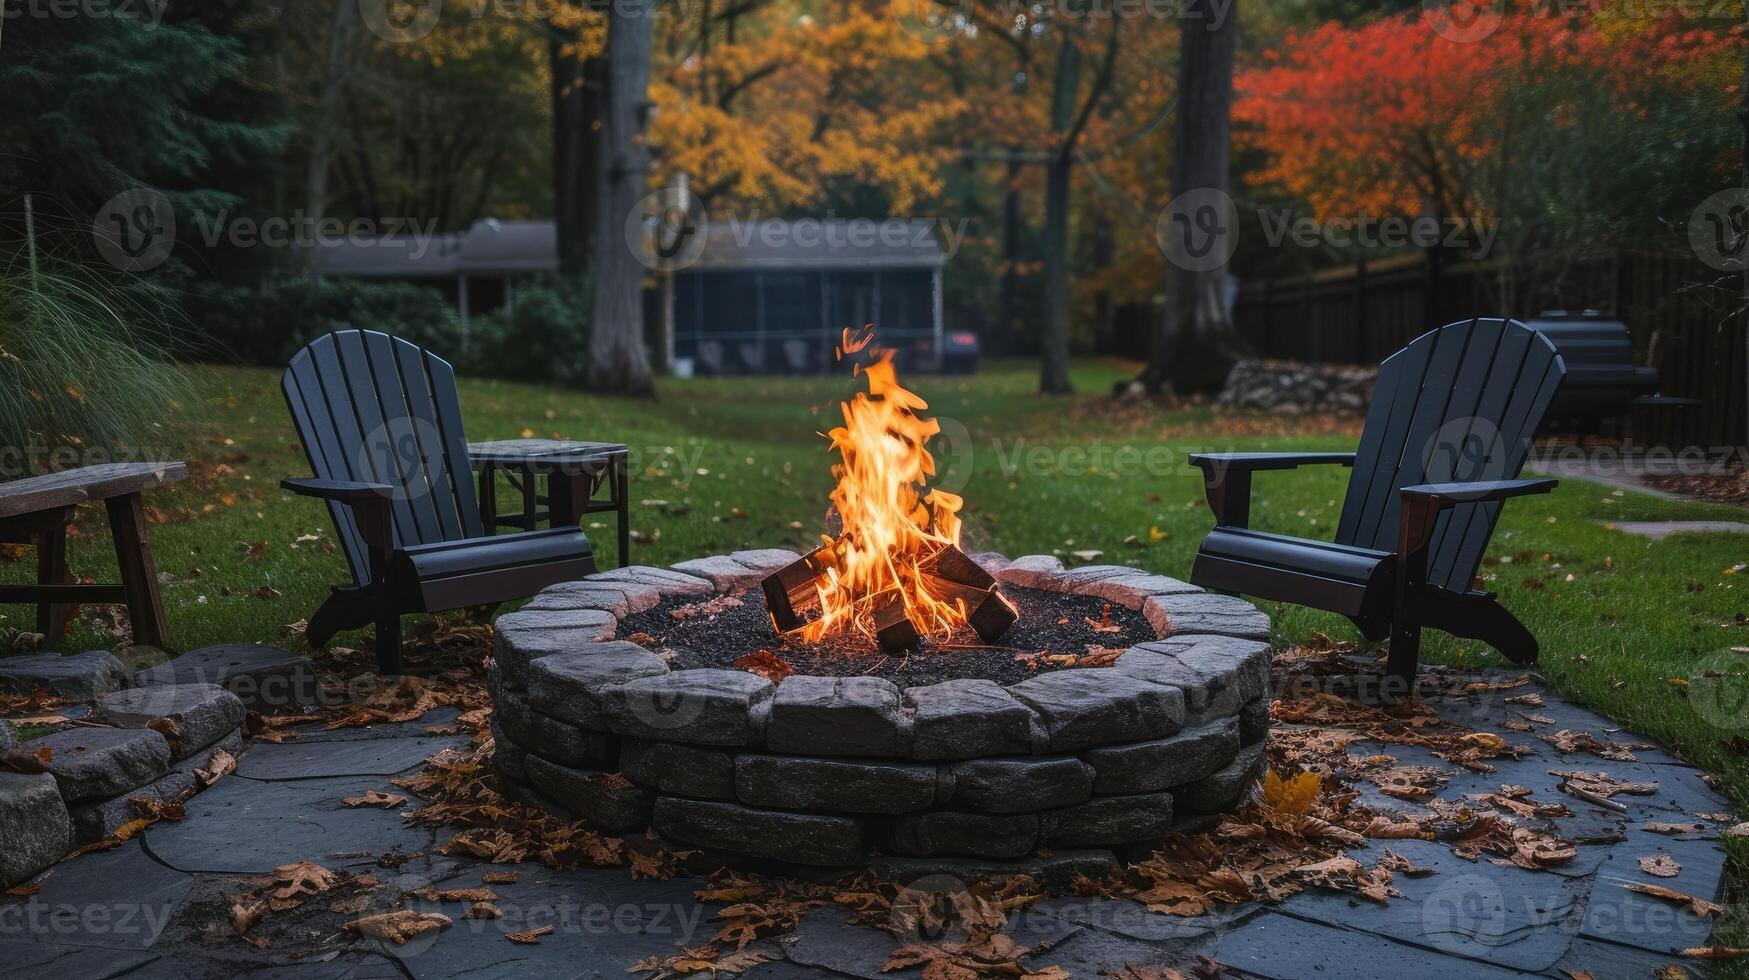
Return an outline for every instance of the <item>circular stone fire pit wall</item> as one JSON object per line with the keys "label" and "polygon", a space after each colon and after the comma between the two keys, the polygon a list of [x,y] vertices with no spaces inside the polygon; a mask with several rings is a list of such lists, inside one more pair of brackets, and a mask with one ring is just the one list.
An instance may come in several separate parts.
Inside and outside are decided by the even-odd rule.
{"label": "circular stone fire pit wall", "polygon": [[1250,604],[1127,567],[1104,565],[1065,570],[1053,556],[973,556],[1007,585],[1097,596],[1142,612],[1159,638],[1130,648],[1110,667],[1049,670],[1004,687],[987,680],[955,680],[904,689],[880,677],[791,676],[778,685],[743,670],[670,668],[656,652],[615,637],[618,620],[670,600],[757,589],[760,578],[797,559],[793,552],[769,549],[687,561],[668,569],[629,566],[549,588],[522,609],[498,618],[492,682],[496,762],[507,796],[620,833],[652,828],[672,842],[803,866],[853,866],[879,854],[903,858],[1017,861],[1048,847],[1053,853],[1148,843],[1233,807],[1262,772],[1268,723],[1268,619]]}

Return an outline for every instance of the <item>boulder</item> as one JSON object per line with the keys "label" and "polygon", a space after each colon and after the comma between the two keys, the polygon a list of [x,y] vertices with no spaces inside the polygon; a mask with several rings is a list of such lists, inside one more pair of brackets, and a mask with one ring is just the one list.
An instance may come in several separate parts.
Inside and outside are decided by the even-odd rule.
{"label": "boulder", "polygon": [[44,690],[70,699],[89,700],[106,693],[131,687],[134,682],[123,662],[107,651],[93,650],[69,655],[47,654],[0,658],[0,690],[22,693]]}
{"label": "boulder", "polygon": [[26,743],[26,750],[51,749],[52,758],[48,765],[65,799],[71,803],[112,798],[154,782],[170,772],[173,759],[169,744],[159,732],[147,730],[81,727],[51,734]]}
{"label": "boulder", "polygon": [[119,727],[141,729],[157,719],[169,719],[181,736],[172,740],[173,761],[179,761],[219,741],[242,725],[246,711],[242,701],[225,688],[209,683],[153,685],[105,695],[96,704],[105,719]]}
{"label": "boulder", "polygon": [[10,887],[25,881],[60,860],[71,848],[70,817],[54,777],[47,773],[30,775],[0,771],[0,842],[0,887]]}
{"label": "boulder", "polygon": [[197,649],[136,674],[135,679],[141,686],[211,684],[227,689],[246,706],[267,709],[292,708],[321,703],[323,699],[317,675],[308,658],[280,648],[261,644],[222,644]]}

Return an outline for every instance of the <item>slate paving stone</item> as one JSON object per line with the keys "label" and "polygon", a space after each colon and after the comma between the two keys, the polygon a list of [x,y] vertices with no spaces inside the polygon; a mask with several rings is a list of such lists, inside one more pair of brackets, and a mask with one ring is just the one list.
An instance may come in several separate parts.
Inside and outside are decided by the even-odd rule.
{"label": "slate paving stone", "polygon": [[890,933],[852,924],[849,912],[834,908],[813,910],[804,915],[790,934],[779,937],[777,941],[790,961],[804,965],[823,968],[865,980],[888,980],[893,974],[883,974],[882,969],[894,948],[900,945]]}
{"label": "slate paving stone", "polygon": [[1565,955],[1583,910],[1587,883],[1541,872],[1472,863],[1456,857],[1448,847],[1427,840],[1371,841],[1366,847],[1348,850],[1348,856],[1371,867],[1388,849],[1435,873],[1424,876],[1396,875],[1392,883],[1403,895],[1382,905],[1355,900],[1351,894],[1308,888],[1288,898],[1277,911],[1335,926],[1377,934],[1457,956],[1533,972],[1548,970]]}
{"label": "slate paving stone", "polygon": [[1376,935],[1306,921],[1284,914],[1266,913],[1249,920],[1221,937],[1213,958],[1232,969],[1272,980],[1301,980],[1311,975],[1323,980],[1377,980],[1381,978],[1463,978],[1467,980],[1507,980],[1524,977],[1519,971],[1497,968],[1480,961],[1456,959],[1434,950],[1404,944]]}
{"label": "slate paving stone", "polygon": [[159,665],[137,672],[134,680],[141,686],[172,684],[211,683],[231,691],[248,706],[269,709],[296,707],[321,703],[323,699],[315,671],[306,657],[277,647],[261,644],[221,644],[196,649]]}
{"label": "slate paving stone", "polygon": [[1149,911],[1144,905],[1131,901],[1100,898],[1064,897],[1044,900],[1029,907],[1025,914],[1047,915],[1089,928],[1155,944],[1171,945],[1228,930],[1237,922],[1256,912],[1259,907],[1254,903],[1228,907],[1200,916],[1170,916]]}
{"label": "slate paving stone", "polygon": [[107,651],[95,650],[69,655],[46,654],[17,657],[0,657],[0,690],[27,693],[40,689],[78,700],[88,700],[103,694],[133,686],[134,682],[123,662]]}
{"label": "slate paving stone", "polygon": [[404,980],[405,974],[392,959],[373,954],[346,953],[327,959],[265,966],[255,963],[217,958],[203,959],[180,955],[162,957],[126,974],[124,980],[223,980],[245,974],[253,980]]}
{"label": "slate paving stone", "polygon": [[[156,823],[144,831],[145,848],[154,857],[178,871],[224,874],[261,874],[285,864],[343,854],[382,854],[398,844],[409,853],[430,849],[433,836],[427,829],[406,827],[397,811],[371,807],[347,808],[341,802],[344,798],[364,795],[368,790],[407,795],[378,776],[264,782],[230,776],[188,801],[184,821]],[[360,863],[374,868],[373,859],[360,859]]]}
{"label": "slate paving stone", "polygon": [[98,947],[87,947],[0,938],[0,975],[33,978],[78,978],[119,977],[156,959],[156,955],[149,952]]}
{"label": "slate paving stone", "polygon": [[174,723],[181,736],[173,747],[173,761],[180,761],[202,748],[213,744],[242,725],[245,713],[243,702],[225,688],[209,683],[156,685],[112,693],[99,698],[97,704],[103,719],[119,727],[141,729],[157,719],[167,719]]}
{"label": "slate paving stone", "polygon": [[65,945],[141,950],[151,948],[190,891],[192,877],[164,866],[147,855],[137,839],[110,850],[86,855],[58,866],[35,895],[24,898],[0,898],[0,940],[28,939]]}
{"label": "slate paving stone", "polygon": [[454,726],[462,710],[456,707],[439,707],[429,711],[419,718],[408,722],[386,723],[363,727],[351,727],[332,729],[316,726],[282,729],[293,732],[297,743],[308,744],[367,740],[385,738],[409,738],[432,735],[428,729]]}
{"label": "slate paving stone", "polygon": [[420,738],[392,738],[336,743],[302,743],[295,741],[278,744],[259,744],[252,746],[239,763],[237,774],[250,779],[276,781],[368,775],[385,776],[398,774],[418,766],[444,748],[465,746],[466,737],[424,737]]}
{"label": "slate paving stone", "polygon": [[105,728],[74,728],[44,736],[26,743],[26,750],[50,749],[54,755],[48,766],[60,788],[62,796],[70,803],[111,798],[150,783],[169,773],[172,761],[171,749],[164,737],[155,731]]}
{"label": "slate paving stone", "polygon": [[[633,881],[624,869],[591,869],[562,873],[528,867],[519,883],[491,886],[504,917],[493,921],[462,918],[460,905],[418,906],[444,912],[454,919],[452,927],[399,946],[387,946],[379,951],[397,959],[416,980],[442,980],[453,977],[510,977],[543,976],[625,978],[631,965],[653,954],[668,955],[684,947],[701,945],[715,930],[709,911],[691,896],[702,883],[696,879],[676,879],[666,882]],[[507,934],[548,926],[555,928],[536,945],[517,945],[502,938]],[[445,887],[471,887],[479,880],[473,871],[445,880]]]}
{"label": "slate paving stone", "polygon": [[[1715,841],[1679,841],[1631,830],[1628,841],[1614,847],[1595,873],[1581,935],[1659,953],[1672,953],[1685,948],[1708,945],[1707,938],[1712,929],[1712,920],[1691,915],[1684,906],[1628,890],[1624,885],[1632,883],[1659,885],[1712,901],[1719,897],[1724,857],[1722,847]],[[1640,857],[1660,853],[1668,854],[1684,867],[1675,878],[1659,878],[1643,872],[1639,865]]]}
{"label": "slate paving stone", "polygon": [[1579,938],[1572,943],[1566,955],[1548,974],[1566,980],[1579,973],[1588,973],[1597,980],[1656,977],[1660,968],[1682,965],[1694,966],[1695,961],[1654,953],[1628,946]]}
{"label": "slate paving stone", "polygon": [[1062,969],[1071,977],[1097,977],[1104,971],[1115,971],[1124,966],[1158,966],[1176,964],[1188,965],[1193,956],[1188,952],[1169,951],[1126,937],[1082,929],[1062,942],[1022,961],[1030,971],[1040,971],[1054,967]]}
{"label": "slate paving stone", "polygon": [[0,772],[0,843],[0,887],[9,887],[25,880],[51,865],[71,848],[68,811],[53,776],[47,773],[31,774]]}

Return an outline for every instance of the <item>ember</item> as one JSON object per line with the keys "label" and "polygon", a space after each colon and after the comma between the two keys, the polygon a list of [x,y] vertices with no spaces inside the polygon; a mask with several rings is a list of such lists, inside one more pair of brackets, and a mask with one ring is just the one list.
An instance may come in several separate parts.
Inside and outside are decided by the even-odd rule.
{"label": "ember", "polygon": [[[836,537],[823,535],[820,547],[765,579],[762,586],[775,630],[781,633],[799,632],[809,642],[840,631],[857,631],[889,651],[914,647],[924,635],[946,641],[957,627],[969,625],[988,643],[996,639],[1018,618],[1016,609],[998,589],[992,576],[960,550],[959,496],[926,486],[936,467],[925,443],[941,431],[937,421],[916,414],[928,404],[898,383],[891,350],[877,350],[865,373],[870,391],[842,404],[844,424],[827,435],[842,460],[832,468],[838,482],[830,498],[842,529]],[[858,338],[845,329],[838,357],[864,350],[873,339],[872,326]],[[819,614],[810,620],[803,616],[817,607]]]}

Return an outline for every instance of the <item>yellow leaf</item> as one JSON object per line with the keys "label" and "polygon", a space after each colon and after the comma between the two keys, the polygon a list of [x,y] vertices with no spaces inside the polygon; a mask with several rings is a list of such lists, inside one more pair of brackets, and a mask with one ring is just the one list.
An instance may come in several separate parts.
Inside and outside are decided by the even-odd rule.
{"label": "yellow leaf", "polygon": [[1305,770],[1288,779],[1282,779],[1272,768],[1265,776],[1263,791],[1264,804],[1279,816],[1297,817],[1305,814],[1317,798],[1321,787],[1321,780],[1318,774]]}

